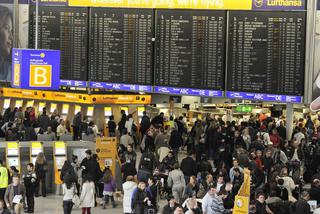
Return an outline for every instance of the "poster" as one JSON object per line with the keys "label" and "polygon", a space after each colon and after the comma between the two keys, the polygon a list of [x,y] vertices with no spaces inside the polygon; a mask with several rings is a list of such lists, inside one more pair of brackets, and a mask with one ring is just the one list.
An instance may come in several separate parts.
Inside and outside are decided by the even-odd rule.
{"label": "poster", "polygon": [[17,23],[18,25],[15,32],[15,26],[12,24],[14,23],[13,19],[14,15],[13,6],[12,0],[5,0],[0,2],[0,82],[10,82],[12,78],[11,73],[12,61],[12,57],[11,55],[13,46],[20,48],[28,48],[28,35],[29,5],[26,3],[20,2],[18,11],[19,15],[19,19]]}

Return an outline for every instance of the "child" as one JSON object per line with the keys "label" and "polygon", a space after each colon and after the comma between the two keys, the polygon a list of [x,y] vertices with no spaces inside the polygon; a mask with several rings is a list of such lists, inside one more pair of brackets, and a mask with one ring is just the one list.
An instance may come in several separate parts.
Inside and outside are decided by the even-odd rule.
{"label": "child", "polygon": [[83,181],[82,190],[80,197],[80,202],[82,209],[82,214],[91,214],[91,208],[95,206],[95,185],[93,181],[88,180],[88,176],[86,173],[83,177]]}
{"label": "child", "polygon": [[104,185],[104,189],[103,194],[104,198],[103,203],[103,209],[106,209],[106,204],[110,203],[109,202],[109,197],[111,201],[114,209],[116,206],[115,201],[113,195],[115,191],[115,186],[116,188],[114,177],[113,179],[112,173],[109,167],[106,167],[103,179]]}
{"label": "child", "polygon": [[34,200],[36,184],[36,179],[37,179],[36,175],[34,171],[34,167],[33,163],[29,163],[27,166],[27,174],[23,175],[23,180],[26,190],[27,208],[27,213],[34,213]]}

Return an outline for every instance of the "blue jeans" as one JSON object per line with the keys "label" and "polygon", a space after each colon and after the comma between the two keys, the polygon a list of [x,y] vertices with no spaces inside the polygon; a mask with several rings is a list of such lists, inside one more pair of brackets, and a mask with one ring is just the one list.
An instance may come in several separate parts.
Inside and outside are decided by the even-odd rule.
{"label": "blue jeans", "polygon": [[64,214],[71,214],[72,209],[73,205],[73,202],[70,200],[66,201],[63,201],[63,206]]}

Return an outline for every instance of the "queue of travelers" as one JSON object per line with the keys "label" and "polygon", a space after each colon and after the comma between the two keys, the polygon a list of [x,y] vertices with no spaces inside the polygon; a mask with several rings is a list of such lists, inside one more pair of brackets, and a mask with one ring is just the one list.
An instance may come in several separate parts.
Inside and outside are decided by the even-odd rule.
{"label": "queue of travelers", "polygon": [[[111,171],[110,166],[100,166],[98,161],[99,157],[90,150],[86,150],[86,157],[81,161],[74,155],[71,160],[66,160],[62,168],[60,177],[63,182],[64,195],[63,200],[63,209],[65,214],[71,214],[73,207],[81,207],[83,214],[92,212],[92,208],[99,205],[104,209],[114,208],[119,205],[116,199],[119,195],[123,196],[123,212],[136,214],[155,213],[162,211],[163,214],[179,213],[197,214],[201,213],[210,214],[219,214],[232,213],[235,198],[244,180],[244,170],[250,170],[251,181],[249,213],[264,214],[279,214],[290,213],[294,214],[320,212],[319,208],[311,206],[308,202],[313,201],[320,206],[320,122],[307,115],[305,119],[296,120],[291,140],[287,140],[285,122],[285,118],[276,119],[262,115],[251,115],[248,120],[236,121],[225,121],[218,117],[209,114],[202,120],[195,121],[194,125],[189,129],[183,116],[176,118],[172,116],[167,119],[162,112],[151,120],[145,111],[140,123],[134,121],[133,116],[121,110],[121,120],[116,124],[112,115],[108,123],[109,129],[109,136],[119,136],[118,154],[121,164],[115,172]],[[24,208],[31,213],[35,210],[33,196],[46,196],[45,179],[47,169],[44,155],[39,153],[35,166],[28,164],[28,174],[21,177],[14,169],[8,170],[0,161],[0,211],[2,202],[5,207],[18,213]],[[80,112],[74,119],[75,140],[81,139],[80,132],[83,126],[78,122],[83,121]],[[19,113],[14,121],[16,130],[22,130],[17,127],[27,124]],[[46,130],[50,127],[45,111],[38,119],[43,124],[47,123]],[[159,198],[167,199],[168,203],[163,207],[159,207]],[[16,195],[21,195],[21,204],[12,202]],[[1,127],[7,131],[8,124]],[[96,198],[102,198],[100,205]],[[310,184],[310,188],[306,188],[305,183]]]}

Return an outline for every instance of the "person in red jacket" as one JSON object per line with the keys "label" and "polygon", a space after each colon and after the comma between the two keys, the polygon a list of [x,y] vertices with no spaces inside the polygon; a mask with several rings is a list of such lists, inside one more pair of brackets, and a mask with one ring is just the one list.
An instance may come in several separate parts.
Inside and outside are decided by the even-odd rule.
{"label": "person in red jacket", "polygon": [[278,132],[276,128],[274,128],[273,130],[272,128],[272,133],[268,136],[270,136],[270,141],[272,142],[273,146],[277,146],[280,145],[281,141],[281,137],[280,137]]}

